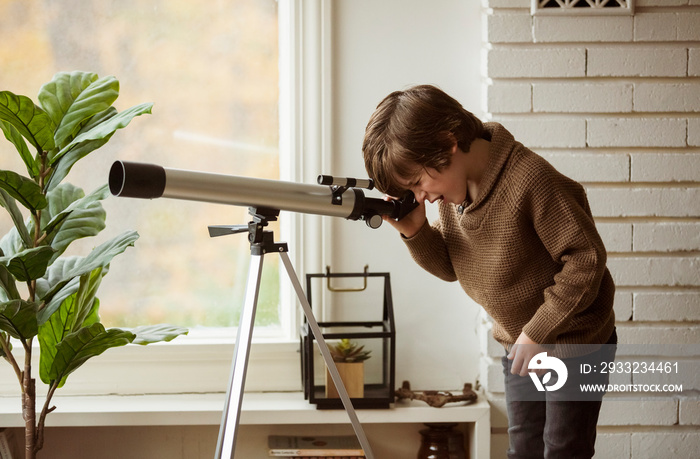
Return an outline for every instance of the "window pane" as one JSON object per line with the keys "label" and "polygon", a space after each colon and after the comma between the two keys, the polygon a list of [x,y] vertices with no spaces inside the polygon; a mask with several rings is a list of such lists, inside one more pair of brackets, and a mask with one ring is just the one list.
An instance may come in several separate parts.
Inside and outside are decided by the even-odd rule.
{"label": "window pane", "polygon": [[[149,162],[168,167],[274,179],[279,178],[278,136],[278,39],[276,0],[226,0],[207,2],[188,0],[124,0],[102,1],[68,0],[5,0],[0,3],[0,88],[35,99],[40,87],[58,71],[84,70],[117,77],[121,84],[120,96],[115,105],[119,111],[143,102],[154,102],[153,114],[135,118],[127,128],[116,132],[108,144],[78,163],[66,180],[89,191],[106,182],[109,167],[114,160]],[[107,211],[107,229],[98,237],[79,241],[72,253],[81,256],[104,239],[131,228],[142,235],[135,246],[114,260],[100,290],[102,319],[109,327],[166,322],[184,325],[230,326],[237,324],[247,276],[249,249],[246,234],[210,239],[206,228],[211,224],[245,224],[249,219],[245,208],[163,199],[151,201],[110,197],[103,203]],[[259,325],[278,325],[279,283],[276,257],[266,258],[257,316]],[[0,141],[1,169],[22,170],[12,144]],[[1,235],[11,227],[10,219],[4,213],[0,219]]]}

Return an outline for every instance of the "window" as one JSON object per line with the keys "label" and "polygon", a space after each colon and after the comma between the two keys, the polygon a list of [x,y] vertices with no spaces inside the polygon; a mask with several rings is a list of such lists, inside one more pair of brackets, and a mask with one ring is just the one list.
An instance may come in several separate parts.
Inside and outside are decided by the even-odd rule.
{"label": "window", "polygon": [[[129,32],[123,32],[121,42],[108,35],[105,40],[112,43],[103,56],[92,54],[92,58],[69,64],[49,55],[49,34],[44,23],[61,12],[41,10],[39,1],[13,0],[0,5],[0,57],[5,64],[0,75],[0,88],[35,98],[39,88],[58,68],[80,68],[104,75],[114,73],[121,81],[121,95],[115,104],[120,110],[140,102],[155,101],[153,114],[137,118],[124,130],[118,132],[107,145],[79,163],[66,180],[77,182],[78,167],[84,167],[85,180],[94,180],[85,190],[104,182],[114,159],[146,161],[171,167],[253,176],[254,165],[262,166],[259,177],[313,183],[319,171],[330,170],[325,154],[330,151],[330,1],[310,2],[303,0],[247,0],[248,5],[268,4],[267,16],[256,27],[265,25],[278,42],[279,62],[267,55],[266,66],[279,64],[274,103],[257,113],[257,118],[279,122],[277,131],[251,138],[249,130],[233,132],[220,126],[215,130],[205,120],[215,109],[228,116],[233,110],[221,107],[221,94],[235,90],[249,97],[260,96],[232,80],[222,83],[218,65],[231,64],[221,56],[199,56],[204,50],[225,47],[213,33],[202,51],[187,44],[198,33],[191,29],[181,40],[182,50],[191,49],[193,62],[182,59],[169,71],[177,73],[186,65],[202,65],[200,76],[181,80],[175,93],[166,91],[161,101],[143,88],[154,75],[140,74],[131,77],[89,64],[119,57],[128,62],[157,59],[160,51],[154,46],[136,51]],[[86,368],[73,374],[60,394],[125,394],[203,392],[221,392],[229,378],[235,332],[227,328],[218,333],[210,327],[202,333],[192,330],[190,335],[170,343],[116,348],[87,363]],[[205,220],[191,229],[197,240],[186,240],[186,249],[206,254],[201,266],[179,256],[171,262],[188,266],[176,283],[191,284],[190,272],[221,276],[223,286],[213,279],[192,297],[205,302],[215,296],[223,308],[241,299],[249,263],[248,246],[243,235],[209,239],[207,224],[237,224],[249,221],[245,208],[164,199],[151,201],[110,198],[108,205],[130,204],[121,213],[107,206],[109,232],[136,228],[142,235],[136,246],[118,257],[105,281],[130,292],[126,301],[133,302],[137,296],[128,283],[117,280],[117,265],[129,265],[129,252],[145,251],[146,238],[154,238],[166,248],[197,211],[207,214]],[[291,286],[284,276],[275,280],[277,257],[266,256],[264,276],[279,283],[279,305],[270,300],[279,313],[277,326],[255,327],[258,337],[252,346],[245,390],[300,390],[298,329],[300,312]],[[325,266],[324,217],[282,211],[279,228],[275,228],[276,238],[290,243],[290,257],[300,278],[307,267]],[[198,4],[187,11],[177,7],[195,2],[151,2],[149,7],[141,6],[142,0],[132,0],[114,8],[131,5],[152,19],[154,29],[146,32],[163,40],[163,7],[174,8],[180,18],[201,15],[201,8],[212,8],[222,16],[240,2],[218,2],[213,6]],[[167,292],[163,272],[142,272],[149,295],[165,310]],[[9,365],[0,365],[0,394],[16,395],[16,384]],[[54,32],[74,35],[75,48],[97,39],[71,29],[86,18],[69,20],[66,28]],[[148,218],[153,234],[124,220],[138,210]],[[178,109],[171,106],[169,98],[188,97],[177,91],[192,91],[196,102]],[[176,119],[182,128],[169,132],[154,126],[157,117]],[[116,30],[131,30],[147,19],[135,15],[130,22],[122,18]],[[143,132],[156,138],[155,146],[139,160],[134,149],[146,151]],[[62,0],[63,10],[71,11],[85,9],[82,1]],[[18,155],[0,146],[0,160],[4,167]],[[114,305],[101,286],[102,314]],[[222,85],[206,99],[202,96],[205,86]],[[169,150],[182,147],[186,153],[177,161]],[[163,208],[170,204],[181,210],[167,217]],[[0,234],[4,234],[11,222],[0,218]],[[21,53],[14,42],[9,39],[22,40],[26,45]],[[245,19],[231,19],[230,29]],[[279,161],[274,158],[279,135]],[[149,250],[152,257],[160,256],[159,250]],[[165,83],[155,80],[156,90]],[[241,148],[241,137],[247,148]]]}
{"label": "window", "polygon": [[[236,0],[224,2],[201,2],[193,0],[129,0],[110,2],[7,0],[0,6],[0,49],[3,65],[0,87],[35,99],[39,89],[57,71],[83,70],[118,77],[122,88],[115,104],[119,111],[141,102],[154,102],[153,114],[135,118],[127,129],[118,131],[108,144],[78,163],[66,180],[89,191],[106,182],[109,167],[115,159],[159,164],[168,167],[274,179],[279,179],[279,97],[278,6],[276,0]],[[131,228],[140,232],[140,241],[113,262],[100,290],[102,320],[108,326],[129,326],[165,322],[186,326],[226,327],[236,325],[246,282],[249,250],[245,235],[209,239],[208,224],[244,224],[249,220],[245,208],[161,199],[153,202],[112,197],[102,203],[107,211],[107,233],[114,235]],[[257,325],[280,327],[280,291],[277,259],[266,260],[257,318]],[[85,255],[101,236],[78,241],[75,254]],[[4,167],[17,156],[10,145],[0,150]],[[12,223],[3,216],[0,228],[4,234]]]}

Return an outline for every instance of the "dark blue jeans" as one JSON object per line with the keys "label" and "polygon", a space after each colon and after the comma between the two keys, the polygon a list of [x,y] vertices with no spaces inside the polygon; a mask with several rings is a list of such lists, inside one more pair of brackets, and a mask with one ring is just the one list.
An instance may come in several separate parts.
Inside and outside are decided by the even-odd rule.
{"label": "dark blue jeans", "polygon": [[[508,459],[589,459],[593,456],[596,436],[596,428],[604,391],[594,395],[573,393],[565,388],[556,392],[539,391],[529,376],[523,377],[511,374],[511,361],[503,356],[502,361],[504,370],[507,411],[509,422],[508,430],[510,445],[508,452]],[[613,361],[615,356],[617,337],[614,331],[608,343],[595,353],[580,358],[562,359],[569,370],[566,386],[579,391],[579,383],[608,384],[608,374],[580,374],[581,364],[590,362]],[[556,379],[547,382],[550,386]]]}

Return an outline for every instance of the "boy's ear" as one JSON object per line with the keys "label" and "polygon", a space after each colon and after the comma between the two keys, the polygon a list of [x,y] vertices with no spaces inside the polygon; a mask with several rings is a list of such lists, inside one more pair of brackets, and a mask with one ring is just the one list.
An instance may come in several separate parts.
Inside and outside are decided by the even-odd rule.
{"label": "boy's ear", "polygon": [[451,151],[451,153],[456,153],[456,152],[458,149],[458,142],[455,136],[452,132],[448,132],[447,135],[450,140],[452,144]]}
{"label": "boy's ear", "polygon": [[458,152],[462,152],[462,151],[459,147],[458,143],[455,137],[451,133],[452,141],[453,141],[451,149],[451,154],[455,154]]}

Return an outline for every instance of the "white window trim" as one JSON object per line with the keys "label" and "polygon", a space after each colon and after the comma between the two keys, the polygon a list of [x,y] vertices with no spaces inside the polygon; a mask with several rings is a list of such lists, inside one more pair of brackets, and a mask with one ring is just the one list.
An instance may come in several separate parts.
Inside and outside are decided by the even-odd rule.
{"label": "white window trim", "polygon": [[[278,0],[280,49],[280,133],[281,179],[295,182],[314,183],[318,174],[330,170],[331,120],[331,0]],[[228,384],[235,340],[235,330],[223,329],[216,332],[194,330],[170,343],[157,343],[145,347],[133,345],[112,349],[92,359],[70,376],[65,386],[58,391],[62,395],[197,393],[224,392]],[[258,333],[253,339],[245,387],[246,391],[280,391],[301,390],[299,345],[300,307],[284,272],[281,276],[281,331]],[[317,272],[325,265],[330,240],[327,217],[282,212],[282,235],[275,234],[277,240],[288,242],[290,258],[303,286],[304,272]],[[0,396],[19,396],[19,385],[10,365],[0,364]],[[33,355],[34,378],[39,376],[39,349],[36,340]],[[38,381],[37,394],[45,395],[46,386]],[[24,362],[24,352],[14,352],[18,362]]]}
{"label": "white window trim", "polygon": [[[332,122],[331,63],[332,36],[331,31],[331,0],[279,0],[280,16],[289,20],[280,20],[280,42],[292,43],[292,52],[280,57],[280,84],[287,87],[280,87],[280,133],[281,179],[302,183],[316,183],[317,175],[331,171]],[[318,272],[326,263],[330,245],[329,218],[315,215],[283,212],[282,216],[288,224],[282,226],[282,240],[289,242],[289,254],[303,287],[305,272]],[[282,290],[281,323],[288,338],[297,339],[302,314],[297,305],[297,300],[285,273],[281,277]]]}

